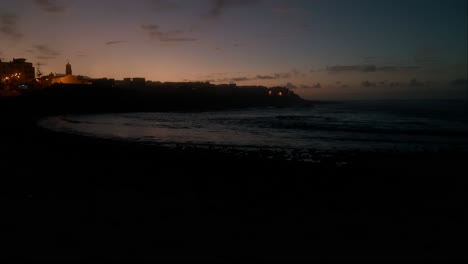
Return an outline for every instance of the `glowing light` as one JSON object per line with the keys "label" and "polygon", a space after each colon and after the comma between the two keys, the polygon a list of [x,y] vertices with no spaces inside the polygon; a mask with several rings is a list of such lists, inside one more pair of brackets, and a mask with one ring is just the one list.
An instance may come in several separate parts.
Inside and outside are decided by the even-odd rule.
{"label": "glowing light", "polygon": [[283,96],[283,93],[282,92],[278,92],[278,96]]}
{"label": "glowing light", "polygon": [[270,97],[272,95],[272,91],[269,91],[268,94]]}

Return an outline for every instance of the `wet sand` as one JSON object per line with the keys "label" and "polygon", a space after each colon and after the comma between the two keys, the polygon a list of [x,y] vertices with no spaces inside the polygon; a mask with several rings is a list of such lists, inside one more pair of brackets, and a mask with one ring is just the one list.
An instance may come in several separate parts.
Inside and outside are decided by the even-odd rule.
{"label": "wet sand", "polygon": [[464,245],[467,208],[466,185],[466,153],[343,153],[317,164],[273,159],[263,159],[254,153],[235,156],[205,149],[187,148],[172,149],[53,133],[34,126],[36,117],[9,112],[2,115],[1,147],[2,239],[5,246],[1,258],[15,258],[35,261],[48,260],[194,260],[264,259],[271,260],[447,260],[467,258]]}

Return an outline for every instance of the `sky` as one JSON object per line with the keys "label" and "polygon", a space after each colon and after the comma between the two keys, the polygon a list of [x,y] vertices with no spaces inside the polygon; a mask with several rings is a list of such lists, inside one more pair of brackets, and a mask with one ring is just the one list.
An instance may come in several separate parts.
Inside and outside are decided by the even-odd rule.
{"label": "sky", "polygon": [[10,61],[14,58],[25,58],[39,67],[42,73],[64,73],[67,61],[71,63],[74,75],[82,75],[94,78],[109,78],[142,77],[155,81],[209,81],[216,84],[233,83],[240,85],[286,86],[306,99],[437,99],[467,97],[467,0],[228,0],[78,0],[0,0],[0,57],[2,61]]}

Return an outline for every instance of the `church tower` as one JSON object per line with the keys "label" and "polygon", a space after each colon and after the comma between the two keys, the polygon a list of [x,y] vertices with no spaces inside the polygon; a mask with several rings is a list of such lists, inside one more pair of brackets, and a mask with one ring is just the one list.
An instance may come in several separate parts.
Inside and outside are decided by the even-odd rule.
{"label": "church tower", "polygon": [[72,75],[72,69],[70,64],[69,61],[66,65],[66,75]]}

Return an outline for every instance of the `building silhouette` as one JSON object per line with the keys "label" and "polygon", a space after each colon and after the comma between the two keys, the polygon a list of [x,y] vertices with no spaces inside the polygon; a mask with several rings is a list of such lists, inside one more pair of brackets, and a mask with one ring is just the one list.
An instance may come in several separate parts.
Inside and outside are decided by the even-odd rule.
{"label": "building silhouette", "polygon": [[6,82],[13,81],[20,83],[26,83],[31,82],[35,80],[35,69],[32,63],[26,62],[26,59],[20,58],[14,59],[10,62],[2,62],[0,59],[0,82]]}
{"label": "building silhouette", "polygon": [[72,75],[72,68],[71,63],[67,62],[65,69],[66,74],[64,75],[55,74],[55,75],[51,73],[49,76],[51,80],[51,84],[91,84],[91,82],[84,80],[81,78],[77,78],[76,76]]}
{"label": "building silhouette", "polygon": [[66,75],[72,75],[72,68],[70,63],[68,62],[66,65]]}
{"label": "building silhouette", "polygon": [[145,78],[135,77],[133,78],[124,78],[123,81],[121,81],[118,83],[122,86],[130,87],[134,87],[136,86],[141,87],[146,85],[146,80]]}

